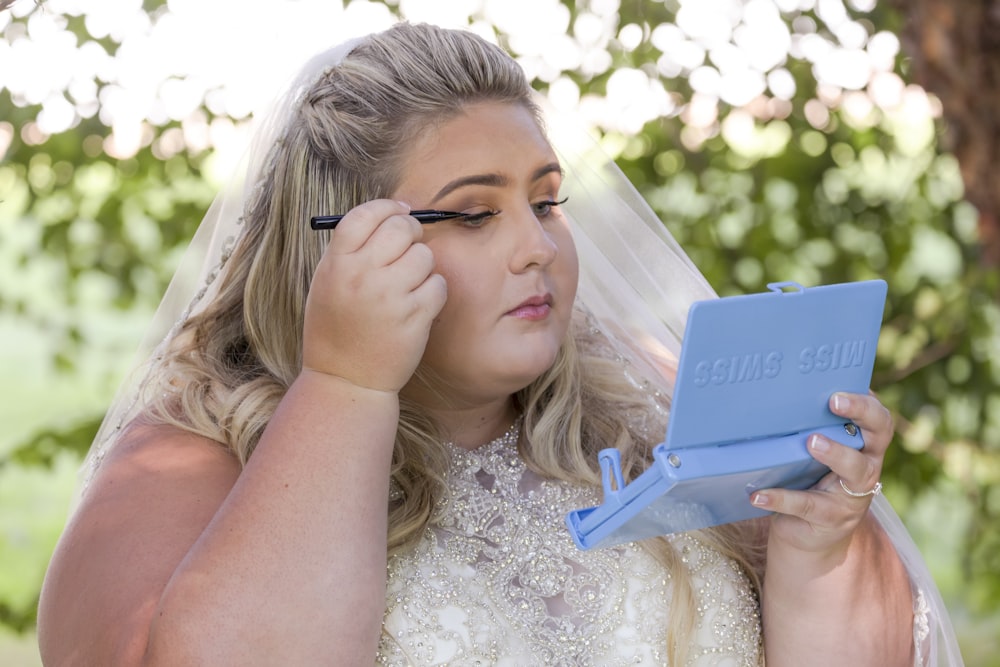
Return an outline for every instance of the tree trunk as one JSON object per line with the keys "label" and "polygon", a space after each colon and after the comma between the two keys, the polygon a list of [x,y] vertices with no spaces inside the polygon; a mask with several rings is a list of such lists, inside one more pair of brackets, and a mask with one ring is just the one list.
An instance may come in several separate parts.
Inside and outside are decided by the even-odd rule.
{"label": "tree trunk", "polygon": [[954,154],[959,162],[968,200],[978,209],[983,262],[990,266],[1000,266],[1000,0],[891,0],[905,20],[901,37],[903,50],[912,62],[912,80],[940,98],[947,133],[942,146]]}

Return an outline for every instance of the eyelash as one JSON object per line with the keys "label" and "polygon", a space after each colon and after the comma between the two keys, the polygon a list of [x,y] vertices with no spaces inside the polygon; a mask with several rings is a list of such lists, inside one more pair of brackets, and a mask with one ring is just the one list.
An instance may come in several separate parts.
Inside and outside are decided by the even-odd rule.
{"label": "eyelash", "polygon": [[[499,214],[499,210],[489,210],[481,213],[471,214],[458,219],[461,224],[472,227],[479,226],[488,219]],[[551,209],[565,203],[568,199],[568,197],[558,201],[548,200],[532,204],[532,208],[536,210],[536,215],[540,217],[546,217],[551,213]],[[545,209],[541,212],[537,211],[540,207]]]}

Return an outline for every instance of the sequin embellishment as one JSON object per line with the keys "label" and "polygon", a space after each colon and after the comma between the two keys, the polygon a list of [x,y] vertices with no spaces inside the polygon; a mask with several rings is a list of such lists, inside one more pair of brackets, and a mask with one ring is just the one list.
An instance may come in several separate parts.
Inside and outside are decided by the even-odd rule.
{"label": "sequin embellishment", "polygon": [[[439,501],[423,539],[414,549],[389,561],[386,606],[378,665],[480,665],[522,667],[529,665],[665,665],[667,614],[671,586],[669,574],[645,551],[633,545],[587,551],[578,550],[564,525],[568,510],[599,503],[599,491],[543,479],[528,470],[516,451],[519,423],[497,440],[471,451],[450,447],[449,494]],[[698,610],[688,665],[748,667],[760,665],[760,625],[757,605],[747,580],[732,563],[683,534],[674,539],[692,572]]]}

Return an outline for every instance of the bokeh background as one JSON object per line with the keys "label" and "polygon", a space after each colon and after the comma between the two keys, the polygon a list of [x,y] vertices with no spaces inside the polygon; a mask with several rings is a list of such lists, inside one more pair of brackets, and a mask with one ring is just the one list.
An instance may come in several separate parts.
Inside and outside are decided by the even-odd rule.
{"label": "bokeh background", "polygon": [[39,665],[34,635],[35,608],[45,567],[69,509],[80,463],[186,243],[240,155],[253,113],[280,91],[290,71],[310,54],[351,36],[386,27],[399,18],[468,27],[509,48],[556,107],[576,110],[647,198],[720,294],[760,292],[768,282],[791,280],[807,285],[881,277],[890,288],[873,387],[894,413],[898,431],[884,474],[886,492],[923,550],[951,610],[968,666],[1000,666],[1000,309],[1000,234],[997,229],[1000,195],[1000,0],[452,0],[340,1],[324,0],[0,0],[0,446],[0,665]]}

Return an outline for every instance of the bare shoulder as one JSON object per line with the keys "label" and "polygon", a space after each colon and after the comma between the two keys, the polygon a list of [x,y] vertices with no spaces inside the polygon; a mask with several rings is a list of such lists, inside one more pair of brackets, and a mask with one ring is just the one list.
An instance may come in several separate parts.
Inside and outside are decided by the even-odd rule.
{"label": "bare shoulder", "polygon": [[220,507],[240,474],[240,463],[220,444],[170,426],[146,425],[132,427],[107,455],[61,538],[46,575],[38,615],[40,649],[45,664],[135,664],[142,658],[152,614],[170,577]]}

